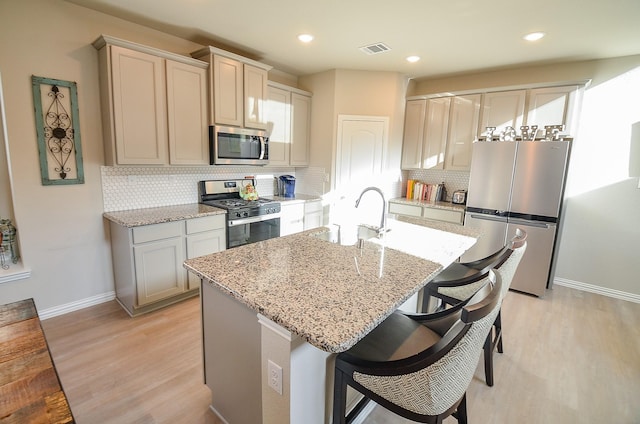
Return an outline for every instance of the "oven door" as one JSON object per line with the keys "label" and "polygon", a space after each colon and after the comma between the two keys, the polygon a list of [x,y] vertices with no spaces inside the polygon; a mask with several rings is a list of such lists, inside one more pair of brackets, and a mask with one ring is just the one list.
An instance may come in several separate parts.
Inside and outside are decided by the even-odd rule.
{"label": "oven door", "polygon": [[253,217],[229,220],[227,223],[227,248],[231,248],[243,245],[257,242],[281,236],[280,235],[280,214],[271,214]]}

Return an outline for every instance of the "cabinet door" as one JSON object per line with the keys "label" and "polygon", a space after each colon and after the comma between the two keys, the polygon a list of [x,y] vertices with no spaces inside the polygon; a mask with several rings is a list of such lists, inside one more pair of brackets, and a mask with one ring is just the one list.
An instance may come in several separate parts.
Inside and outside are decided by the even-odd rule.
{"label": "cabinet door", "polygon": [[244,64],[244,126],[248,128],[267,129],[265,117],[265,106],[267,99],[267,82],[268,78],[266,70],[252,65]]}
{"label": "cabinet door", "polygon": [[295,166],[309,166],[309,148],[310,136],[311,114],[311,98],[297,93],[291,93],[292,123],[292,129],[290,153],[290,165]]}
{"label": "cabinet door", "polygon": [[148,54],[131,50],[117,46],[111,46],[111,65],[114,131],[116,150],[116,162],[121,165],[136,164],[167,164],[167,134],[164,59]]}
{"label": "cabinet door", "polygon": [[520,128],[523,124],[526,90],[512,90],[514,91],[493,92],[485,94],[482,102],[479,133],[486,134],[486,127],[496,127],[494,134],[498,134],[508,126],[512,127],[518,132],[520,132]]}
{"label": "cabinet door", "polygon": [[417,100],[410,100],[406,102],[402,156],[402,161],[401,163],[402,169],[414,169],[421,168],[421,160],[425,121],[426,99],[419,99]]}
{"label": "cabinet door", "polygon": [[281,221],[280,234],[283,236],[300,232],[304,230],[304,203],[295,203],[293,204],[281,204]]}
{"label": "cabinet door", "polygon": [[291,95],[289,91],[275,87],[268,86],[268,98],[265,113],[269,135],[269,165],[282,166],[289,166],[290,145],[291,135],[291,107],[290,103]]}
{"label": "cabinet door", "polygon": [[[225,229],[218,229],[216,230],[203,232],[187,236],[187,259],[189,259],[222,251],[226,249],[226,244]],[[188,290],[190,290],[198,288],[200,284],[200,279],[194,274],[190,272],[188,274]]]}
{"label": "cabinet door", "polygon": [[422,150],[422,168],[427,169],[444,169],[445,155],[447,139],[451,98],[445,98],[427,99],[424,136],[424,140]]}
{"label": "cabinet door", "polygon": [[208,165],[208,159],[207,93],[206,70],[198,67],[173,61],[166,60],[168,125],[169,135],[169,156],[170,164],[187,165]]}
{"label": "cabinet door", "polygon": [[323,225],[323,207],[321,201],[311,201],[304,204],[304,230],[312,229],[319,227]]}
{"label": "cabinet door", "polygon": [[565,132],[569,134],[575,133],[575,127],[576,120],[574,115],[578,113],[576,106],[579,86],[561,86],[559,87],[554,87],[534,89],[530,90],[527,105],[527,116],[526,125],[538,125],[539,130],[538,137],[544,136],[544,126],[549,125],[565,125]]}
{"label": "cabinet door", "polygon": [[213,61],[214,99],[214,118],[216,124],[223,124],[237,126],[243,126],[243,64],[238,61],[220,56],[214,55]]}
{"label": "cabinet door", "polygon": [[182,266],[185,259],[183,239],[178,237],[136,245],[133,247],[138,307],[182,293],[185,286],[185,271]]}
{"label": "cabinet door", "polygon": [[451,107],[449,132],[445,160],[445,168],[449,170],[461,170],[468,171],[470,168],[473,141],[477,138],[477,132],[479,116],[480,98],[480,94],[473,95],[457,96],[453,98]]}

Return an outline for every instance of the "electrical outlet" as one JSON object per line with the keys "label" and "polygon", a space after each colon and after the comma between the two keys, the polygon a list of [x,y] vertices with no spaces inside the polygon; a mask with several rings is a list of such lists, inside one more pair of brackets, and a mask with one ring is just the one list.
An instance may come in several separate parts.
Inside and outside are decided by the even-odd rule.
{"label": "electrical outlet", "polygon": [[281,367],[272,361],[268,359],[268,367],[267,371],[268,375],[268,385],[282,396],[282,367]]}

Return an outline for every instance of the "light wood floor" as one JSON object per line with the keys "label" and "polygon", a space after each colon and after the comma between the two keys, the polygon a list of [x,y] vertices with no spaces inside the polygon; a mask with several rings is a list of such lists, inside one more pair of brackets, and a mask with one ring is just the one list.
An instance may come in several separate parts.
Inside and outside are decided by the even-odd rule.
{"label": "light wood floor", "polygon": [[[495,387],[489,388],[484,383],[484,371],[480,363],[468,392],[468,408],[471,423],[523,423],[532,424],[599,423],[640,424],[640,305],[557,286],[542,299],[510,292],[503,306],[503,318],[505,354],[495,354]],[[76,419],[80,424],[105,423],[130,424],[157,423],[222,424],[209,409],[210,391],[202,384],[199,300],[194,298],[132,320],[114,301],[46,320],[42,324],[61,380]],[[369,424],[399,424],[410,423],[378,408],[365,421]],[[456,419],[448,418],[445,423],[455,423]]]}

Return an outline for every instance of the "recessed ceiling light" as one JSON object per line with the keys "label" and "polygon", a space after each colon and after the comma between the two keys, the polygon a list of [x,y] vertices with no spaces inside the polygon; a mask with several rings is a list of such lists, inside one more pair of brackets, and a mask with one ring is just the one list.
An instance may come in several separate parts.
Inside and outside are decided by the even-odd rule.
{"label": "recessed ceiling light", "polygon": [[418,56],[410,56],[405,59],[409,62],[414,63],[420,60],[420,57]]}
{"label": "recessed ceiling light", "polygon": [[300,34],[299,36],[298,34],[298,39],[302,42],[307,43],[311,42],[314,38],[312,35],[308,34]]}
{"label": "recessed ceiling light", "polygon": [[542,32],[534,32],[524,36],[523,38],[528,41],[536,41],[544,37],[546,33]]}

